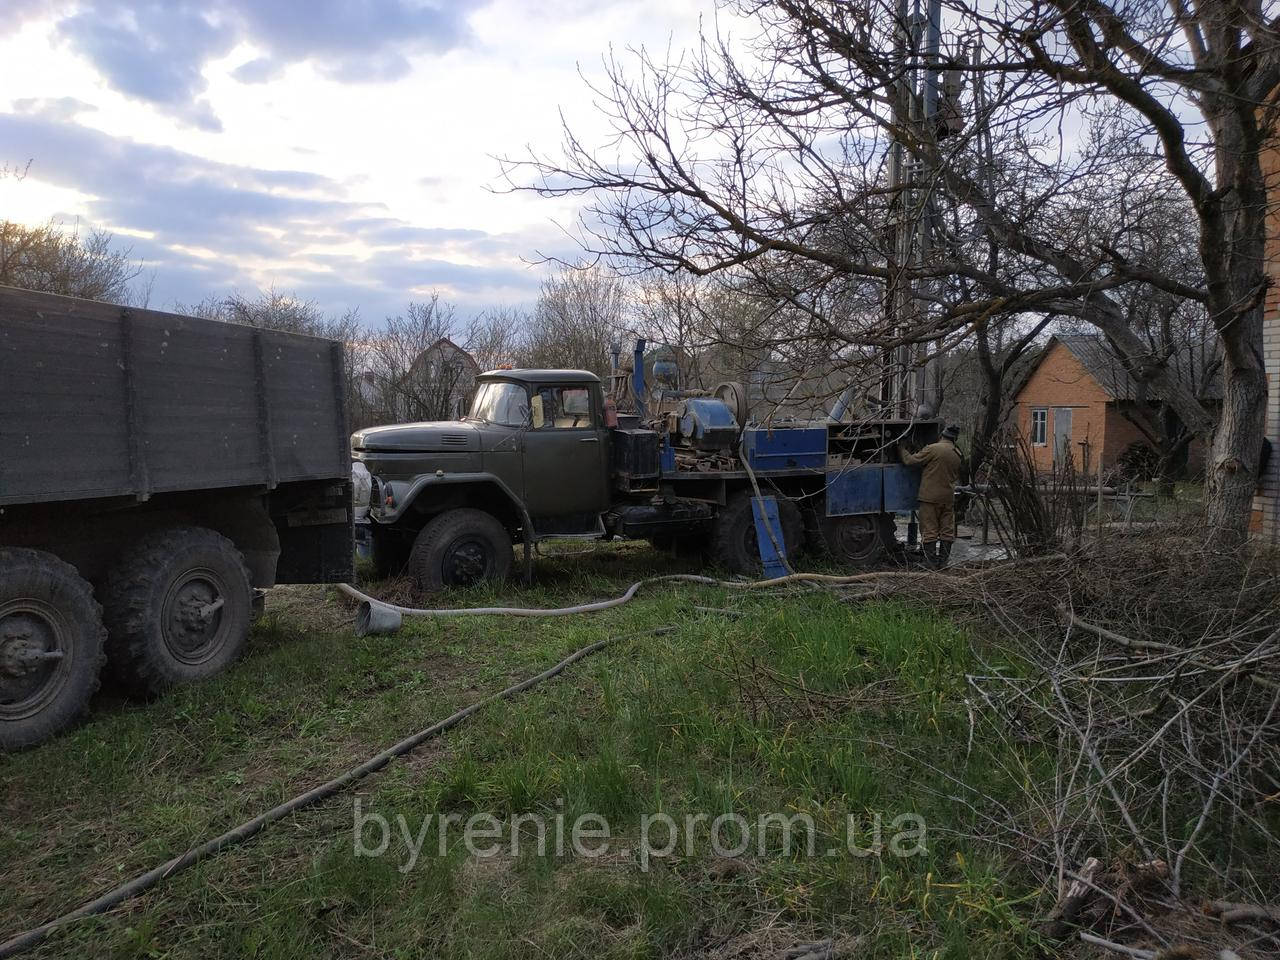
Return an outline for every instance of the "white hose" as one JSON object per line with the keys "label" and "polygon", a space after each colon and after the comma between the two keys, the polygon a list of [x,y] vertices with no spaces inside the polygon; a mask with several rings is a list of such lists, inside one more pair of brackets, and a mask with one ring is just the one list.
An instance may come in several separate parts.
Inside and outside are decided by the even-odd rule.
{"label": "white hose", "polygon": [[845,576],[810,573],[791,574],[775,578],[755,581],[731,581],[691,574],[671,574],[644,579],[629,586],[621,596],[610,599],[557,608],[491,607],[432,609],[406,607],[388,603],[364,593],[349,584],[338,584],[337,589],[344,594],[364,604],[412,616],[443,617],[474,615],[491,615],[537,617],[563,616],[594,612],[622,605],[630,601],[643,586],[664,581],[677,581],[736,589],[760,589],[804,581],[838,585],[905,577],[902,571],[883,571]]}

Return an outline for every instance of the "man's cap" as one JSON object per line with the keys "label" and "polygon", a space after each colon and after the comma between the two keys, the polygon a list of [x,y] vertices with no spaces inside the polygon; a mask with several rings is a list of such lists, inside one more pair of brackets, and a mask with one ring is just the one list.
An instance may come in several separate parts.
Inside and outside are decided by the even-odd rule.
{"label": "man's cap", "polygon": [[953,440],[958,438],[960,433],[959,428],[954,425],[948,425],[942,432],[942,437]]}

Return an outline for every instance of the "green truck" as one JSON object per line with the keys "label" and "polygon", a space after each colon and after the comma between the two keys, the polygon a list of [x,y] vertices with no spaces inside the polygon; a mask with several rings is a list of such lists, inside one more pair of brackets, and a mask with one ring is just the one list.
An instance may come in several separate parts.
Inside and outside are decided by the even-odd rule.
{"label": "green truck", "polygon": [[635,371],[614,375],[608,397],[595,374],[573,370],[497,370],[480,375],[470,414],[459,421],[397,424],[358,431],[352,436],[352,455],[372,476],[369,514],[373,561],[380,576],[407,572],[424,591],[508,576],[513,564],[513,544],[523,544],[527,572],[531,545],[546,538],[644,538],[658,546],[699,553],[733,573],[753,574],[761,571],[755,492],[772,497],[778,546],[792,560],[806,547],[824,550],[846,565],[869,566],[897,548],[894,513],[913,511],[920,474],[897,461],[897,443],[924,444],[938,437],[937,421],[876,420],[853,423],[836,420],[750,426],[739,401],[743,388],[703,391],[646,391],[642,341],[637,348]]}
{"label": "green truck", "polygon": [[34,745],[65,728],[87,709],[104,665],[126,690],[146,695],[216,674],[241,655],[263,589],[277,583],[342,582],[353,574],[349,436],[344,400],[342,343],[171,314],[0,287],[0,750]]}

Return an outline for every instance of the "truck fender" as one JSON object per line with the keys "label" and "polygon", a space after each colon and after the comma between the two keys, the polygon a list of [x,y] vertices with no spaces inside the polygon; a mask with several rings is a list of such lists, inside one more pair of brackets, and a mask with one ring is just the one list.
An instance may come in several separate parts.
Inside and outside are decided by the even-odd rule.
{"label": "truck fender", "polygon": [[380,488],[384,494],[390,493],[393,500],[392,508],[388,508],[383,504],[375,506],[369,518],[378,524],[391,525],[400,520],[418,497],[434,488],[458,485],[493,485],[503,494],[516,514],[520,517],[527,532],[531,535],[533,531],[531,520],[522,500],[498,476],[485,472],[469,472],[427,475],[416,478],[411,484],[395,481],[382,482]]}

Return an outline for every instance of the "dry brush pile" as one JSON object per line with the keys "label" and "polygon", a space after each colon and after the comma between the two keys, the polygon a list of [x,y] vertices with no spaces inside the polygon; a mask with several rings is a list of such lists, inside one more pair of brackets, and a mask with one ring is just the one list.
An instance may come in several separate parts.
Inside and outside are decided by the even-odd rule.
{"label": "dry brush pile", "polygon": [[973,735],[1049,747],[1047,768],[1035,766],[1043,751],[1009,751],[1027,757],[1026,766],[1004,771],[1019,784],[1017,804],[959,782],[954,800],[981,812],[988,837],[1028,867],[1055,898],[1039,929],[1050,941],[1066,937],[1140,957],[1275,956],[1280,949],[1280,684],[1280,568],[1274,555],[1213,553],[1188,536],[1155,535],[1143,539],[1094,542],[1068,553],[1044,555],[962,575],[908,580],[905,592],[944,607],[972,623],[984,669],[967,677]]}

